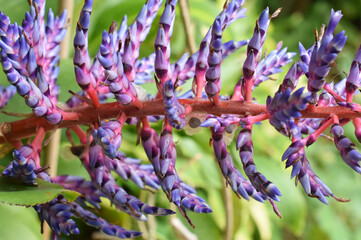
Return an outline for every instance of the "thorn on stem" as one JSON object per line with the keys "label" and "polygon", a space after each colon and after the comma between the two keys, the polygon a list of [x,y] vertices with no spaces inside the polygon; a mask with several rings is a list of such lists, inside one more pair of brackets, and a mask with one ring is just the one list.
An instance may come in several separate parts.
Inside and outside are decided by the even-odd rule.
{"label": "thorn on stem", "polygon": [[282,8],[283,7],[279,8],[268,18],[271,19],[276,18],[280,13],[282,9]]}
{"label": "thorn on stem", "polygon": [[112,34],[117,28],[117,23],[113,20],[109,28],[109,34]]}
{"label": "thorn on stem", "polygon": [[186,213],[186,210],[182,208],[184,207],[178,206],[177,206],[179,210],[183,217],[185,217],[187,221],[193,229],[195,229],[195,225],[193,224],[191,220]]}

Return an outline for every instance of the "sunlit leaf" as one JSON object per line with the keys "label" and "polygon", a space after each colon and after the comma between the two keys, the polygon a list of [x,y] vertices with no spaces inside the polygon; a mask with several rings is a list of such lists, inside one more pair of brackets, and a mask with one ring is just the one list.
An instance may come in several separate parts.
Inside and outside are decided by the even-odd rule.
{"label": "sunlit leaf", "polygon": [[40,223],[37,215],[34,209],[22,207],[12,206],[4,204],[0,204],[0,233],[1,239],[19,239],[34,240],[38,240],[42,238],[40,230]]}
{"label": "sunlit leaf", "polygon": [[81,194],[74,191],[68,190],[59,185],[47,182],[41,179],[36,179],[36,186],[32,186],[26,185],[20,182],[16,179],[11,178],[2,176],[0,179],[0,202],[14,205],[25,206],[33,206],[38,204],[42,204],[52,200],[60,194],[62,194],[69,201],[74,201]]}

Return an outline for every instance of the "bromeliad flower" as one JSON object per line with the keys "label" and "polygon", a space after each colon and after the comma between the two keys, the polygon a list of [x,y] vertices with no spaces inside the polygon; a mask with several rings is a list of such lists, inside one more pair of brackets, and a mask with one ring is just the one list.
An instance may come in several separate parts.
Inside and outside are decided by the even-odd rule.
{"label": "bromeliad flower", "polygon": [[306,109],[307,105],[311,98],[311,95],[308,93],[303,93],[304,88],[300,88],[291,95],[291,89],[289,88],[283,92],[279,91],[275,94],[274,98],[268,97],[267,100],[267,111],[270,115],[269,121],[271,125],[275,127],[275,129],[284,135],[290,137],[291,135],[296,138],[301,138],[301,131],[295,123],[294,118],[299,118],[303,115],[299,111]]}
{"label": "bromeliad flower", "polygon": [[[350,74],[338,83],[326,83],[325,79],[346,41],[344,30],[334,36],[335,28],[342,16],[341,12],[332,10],[329,25],[316,34],[316,43],[308,49],[299,43],[300,59],[293,64],[280,84],[277,92],[267,98],[266,105],[257,103],[252,95],[255,88],[281,71],[284,66],[292,61],[295,54],[282,47],[282,42],[263,57],[262,53],[271,19],[280,14],[280,8],[271,15],[267,7],[260,15],[255,25],[252,37],[248,40],[222,42],[224,33],[231,23],[245,16],[244,0],[226,1],[224,7],[202,40],[198,51],[192,54],[186,52],[175,62],[171,54],[171,39],[175,25],[177,0],[167,0],[160,18],[154,43],[154,52],[140,59],[140,46],[145,39],[162,4],[160,0],[147,0],[134,21],[128,25],[128,18],[124,16],[118,27],[114,21],[102,34],[99,48],[93,61],[89,53],[88,42],[93,0],[85,0],[76,26],[73,62],[76,81],[81,89],[68,100],[62,109],[57,105],[59,90],[55,83],[59,72],[59,45],[66,32],[66,12],[56,18],[50,9],[45,22],[45,0],[33,0],[21,26],[11,22],[5,14],[0,13],[0,60],[7,78],[12,86],[6,88],[0,87],[0,108],[4,106],[16,90],[34,112],[29,118],[0,124],[0,143],[14,146],[13,159],[4,171],[3,175],[19,179],[26,184],[35,185],[37,177],[82,194],[70,203],[62,194],[51,200],[33,205],[42,223],[47,222],[53,232],[53,239],[62,234],[78,234],[79,230],[75,223],[75,217],[108,235],[123,238],[137,237],[142,233],[111,224],[99,216],[102,200],[107,199],[119,210],[138,220],[147,220],[147,215],[163,216],[173,214],[172,210],[149,205],[132,195],[133,191],[122,184],[126,181],[131,181],[140,188],[162,189],[169,201],[175,205],[190,224],[194,226],[187,212],[210,213],[211,208],[195,189],[183,182],[176,166],[179,150],[174,131],[184,128],[186,133],[195,134],[201,127],[210,129],[211,141],[216,161],[224,178],[238,197],[263,202],[269,201],[277,215],[282,216],[274,203],[282,197],[279,189],[259,171],[254,145],[257,137],[251,134],[257,130],[257,124],[267,120],[276,130],[290,139],[291,143],[282,156],[287,168],[292,166],[291,177],[301,184],[306,194],[327,204],[326,196],[341,201],[347,201],[337,197],[313,171],[310,160],[306,155],[305,147],[311,146],[330,126],[334,143],[345,163],[357,172],[361,172],[361,155],[349,138],[345,136],[342,126],[352,121],[355,127],[355,135],[361,143],[361,106],[352,99],[360,86],[361,58],[360,47],[350,67]],[[89,175],[88,179],[67,175],[50,177],[41,164],[40,157],[46,132],[58,128],[67,128],[66,135],[71,144],[71,152],[78,157]],[[247,44],[245,60],[240,70],[241,78],[235,85],[231,98],[222,92],[222,80],[221,67],[225,58]],[[146,156],[151,164],[144,164],[144,160],[131,157],[118,150],[132,143],[127,134],[130,128],[136,128]],[[236,146],[245,176],[237,169],[230,149],[236,132]],[[300,77],[306,77],[308,82],[308,93],[299,84]],[[150,93],[141,84],[153,82],[155,91]],[[156,130],[156,123],[162,122],[161,131]],[[192,90],[187,83],[188,79],[193,79]]]}

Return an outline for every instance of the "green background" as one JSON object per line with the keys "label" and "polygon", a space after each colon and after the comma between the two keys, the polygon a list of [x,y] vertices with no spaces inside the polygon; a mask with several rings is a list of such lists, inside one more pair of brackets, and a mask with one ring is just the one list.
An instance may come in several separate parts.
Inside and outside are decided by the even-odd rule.
{"label": "green background", "polygon": [[[179,213],[176,217],[186,227],[200,239],[226,239],[227,231],[233,239],[361,239],[361,230],[359,226],[361,219],[361,177],[344,164],[337,150],[327,138],[321,138],[307,150],[308,159],[317,175],[329,186],[336,196],[351,199],[350,203],[339,203],[330,198],[328,207],[315,199],[307,197],[300,186],[294,187],[294,180],[290,180],[290,169],[285,169],[280,157],[291,142],[276,132],[267,122],[254,127],[253,139],[255,151],[254,159],[260,172],[276,184],[282,193],[281,202],[277,204],[284,218],[279,219],[273,212],[269,203],[261,204],[252,200],[248,202],[237,198],[228,187],[225,191],[224,183],[208,142],[210,132],[202,129],[197,135],[189,136],[182,130],[174,135],[178,153],[177,168],[182,179],[197,189],[200,195],[205,198],[214,211],[210,214],[189,214],[196,228],[192,230]],[[263,1],[246,1],[247,18],[239,20],[226,30],[223,37],[224,41],[251,38],[256,18],[267,5],[273,13],[277,8],[284,7],[278,18],[272,20],[264,47],[264,52],[271,52],[279,40],[292,51],[298,52],[298,42],[302,42],[306,48],[312,45],[314,40],[313,31],[323,23],[328,24],[331,7],[345,14],[335,32],[345,30],[348,36],[348,40],[328,78],[337,81],[345,77],[342,71],[349,72],[350,64],[361,41],[361,4],[359,0],[351,1]],[[128,25],[133,21],[144,1],[95,0],[89,33],[89,47],[92,57],[97,52],[103,29],[108,29],[112,20],[120,22],[124,14],[128,14]],[[25,208],[0,204],[0,239],[40,239],[40,225],[34,210]],[[106,219],[125,228],[137,230],[152,226],[156,228],[155,233],[147,230],[143,236],[151,236],[155,239],[183,239],[172,224],[177,221],[169,217],[161,217],[151,218],[149,223],[137,223],[126,215],[116,210],[105,201],[103,210],[99,213]],[[223,1],[213,1],[191,0],[189,4],[197,46],[222,7]],[[230,94],[241,75],[241,65],[244,60],[244,48],[226,59],[222,66],[222,94]],[[63,132],[58,173],[86,176],[85,170],[80,166],[80,162],[69,153],[69,145]],[[58,82],[61,87],[60,100],[65,101],[69,96],[68,89],[75,91],[79,90],[74,78],[72,58],[61,61],[61,72]],[[186,50],[186,37],[178,8],[173,37],[171,41],[172,51],[171,61],[176,61]],[[131,156],[147,160],[141,146],[135,146],[136,139],[135,126],[128,126],[123,131],[124,140],[120,149]],[[28,5],[26,0],[0,1],[0,9],[14,21],[21,22]],[[278,80],[264,83],[254,92],[258,103],[265,103],[267,96],[274,93],[287,69],[279,75],[273,77]],[[141,56],[147,56],[154,50],[153,43],[157,29],[158,15],[151,31],[140,50]],[[21,98],[16,96],[5,110],[13,112],[24,113],[29,112]],[[140,197],[144,201],[150,201],[150,193],[141,193],[133,183],[118,181],[128,192]],[[79,222],[82,234],[78,236],[72,236],[67,239],[86,239],[92,238],[106,239],[103,235],[99,236]],[[164,207],[171,207],[163,193],[160,191],[155,194],[155,202]],[[234,142],[228,148],[237,166],[241,168]],[[74,26],[83,1],[76,0],[72,25]],[[347,136],[356,143],[353,126],[345,126]],[[60,1],[50,0],[47,5],[56,13]],[[2,114],[0,114],[1,122],[15,119]],[[9,155],[0,161],[5,167],[10,160]],[[0,74],[0,84],[7,85],[5,76]],[[156,87],[149,83],[146,88],[154,92]],[[303,78],[300,84],[306,84]],[[158,132],[161,126],[155,126]],[[298,54],[293,60],[298,61]]]}

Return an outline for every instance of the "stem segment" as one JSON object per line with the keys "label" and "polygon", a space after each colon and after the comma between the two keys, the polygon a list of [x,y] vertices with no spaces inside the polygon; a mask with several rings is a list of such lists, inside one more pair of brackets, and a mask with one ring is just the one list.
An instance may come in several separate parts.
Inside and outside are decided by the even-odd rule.
{"label": "stem segment", "polygon": [[[142,102],[144,106],[141,110],[134,106],[123,106],[116,102],[100,104],[100,107],[96,109],[91,106],[83,106],[71,109],[67,112],[78,115],[77,120],[67,120],[66,118],[58,125],[51,125],[43,118],[33,116],[22,120],[12,122],[2,123],[0,131],[0,144],[7,142],[12,142],[35,135],[39,127],[44,128],[46,132],[57,128],[67,128],[79,125],[84,125],[96,122],[103,119],[109,119],[118,117],[120,112],[124,112],[129,117],[138,117],[140,118],[152,115],[164,115],[163,99],[156,99]],[[207,99],[179,99],[180,104],[190,106],[193,112],[207,114],[211,114],[219,116],[222,114],[234,114],[244,116],[255,116],[267,112],[266,106],[261,104],[247,103],[236,101],[220,101],[219,106],[215,106]],[[351,109],[339,106],[331,107],[315,107],[310,111],[310,106],[301,112],[303,118],[326,118],[332,115],[342,118],[352,119],[361,117],[361,113],[353,111]]]}

